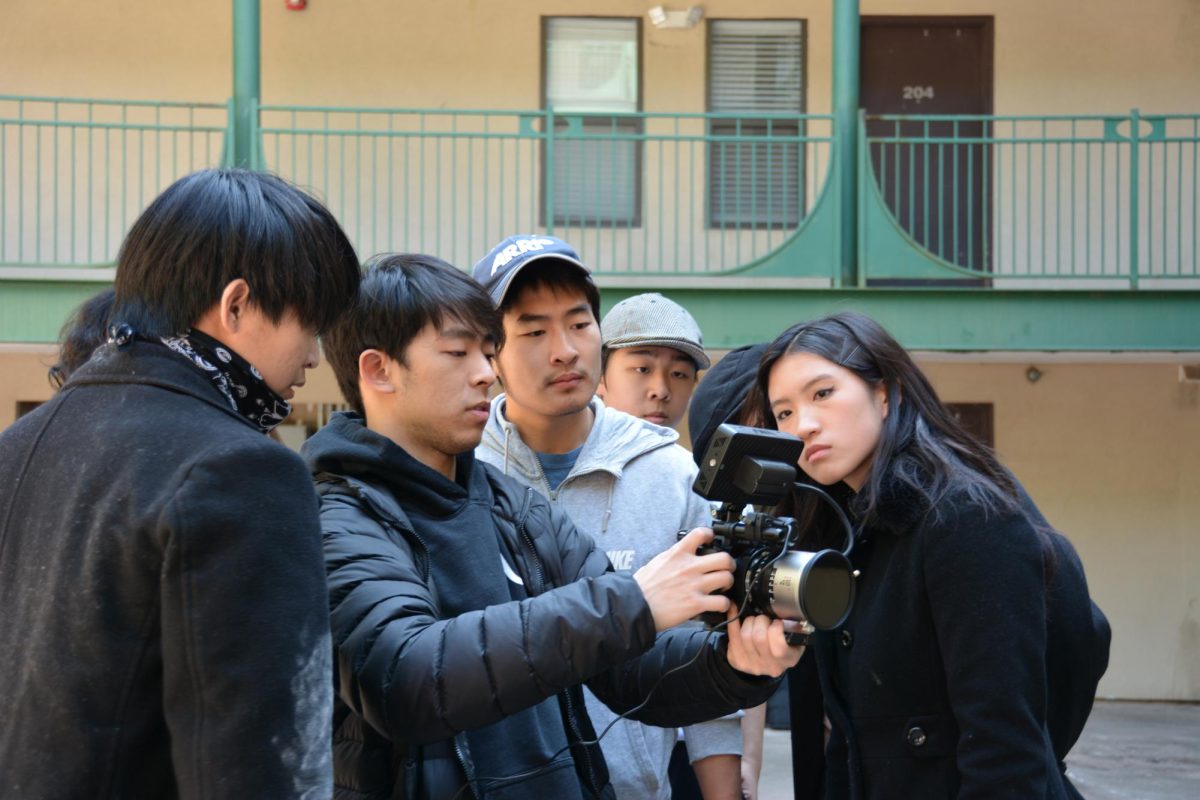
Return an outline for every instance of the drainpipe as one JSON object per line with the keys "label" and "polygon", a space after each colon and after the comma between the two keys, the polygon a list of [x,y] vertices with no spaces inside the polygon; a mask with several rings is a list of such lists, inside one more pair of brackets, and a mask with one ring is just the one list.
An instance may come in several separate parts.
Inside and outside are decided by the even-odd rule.
{"label": "drainpipe", "polygon": [[839,182],[840,245],[839,249],[841,286],[852,287],[857,285],[858,188],[857,177],[858,119],[860,84],[860,0],[833,0],[833,109],[835,130],[836,178]]}
{"label": "drainpipe", "polygon": [[232,121],[233,137],[233,166],[251,168],[256,166],[255,152],[256,148],[254,116],[260,95],[260,0],[233,0],[233,117]]}

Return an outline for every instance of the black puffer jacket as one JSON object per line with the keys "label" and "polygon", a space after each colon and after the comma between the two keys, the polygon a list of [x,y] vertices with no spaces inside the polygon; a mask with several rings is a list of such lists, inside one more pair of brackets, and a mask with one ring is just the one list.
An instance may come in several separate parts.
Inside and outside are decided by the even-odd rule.
{"label": "black puffer jacket", "polygon": [[[692,724],[766,701],[777,681],[742,675],[727,664],[723,635],[707,645],[704,631],[672,630],[656,638],[651,613],[632,575],[612,572],[604,553],[538,494],[465,455],[458,462],[491,493],[493,530],[457,530],[453,516],[446,519],[447,536],[498,536],[501,553],[520,578],[529,597],[444,619],[438,597],[448,597],[455,587],[433,585],[427,547],[404,509],[413,478],[406,454],[388,440],[366,429],[357,415],[341,414],[308,442],[304,451],[318,484],[332,614],[337,692],[334,752],[336,792],[344,799],[455,795],[465,773],[474,778],[472,753],[463,732],[475,730],[557,695],[583,797],[612,796],[600,747],[579,744],[594,737],[579,688],[584,683],[617,712],[629,711],[655,690],[648,704],[632,716],[645,723],[669,726]],[[426,753],[452,751],[460,770],[436,775]],[[658,686],[665,672],[692,659],[697,660]],[[531,797],[509,782],[502,797]]]}

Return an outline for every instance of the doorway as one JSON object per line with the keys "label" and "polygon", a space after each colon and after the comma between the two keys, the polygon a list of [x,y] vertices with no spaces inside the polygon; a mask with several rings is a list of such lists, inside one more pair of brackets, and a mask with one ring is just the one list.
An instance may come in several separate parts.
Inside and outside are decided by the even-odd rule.
{"label": "doorway", "polygon": [[987,139],[992,125],[983,119],[936,120],[879,118],[892,115],[991,115],[992,109],[993,17],[878,17],[866,16],[861,20],[860,101],[866,112],[870,158],[884,201],[903,229],[920,245],[947,263],[982,272],[992,271],[990,192],[992,155]]}

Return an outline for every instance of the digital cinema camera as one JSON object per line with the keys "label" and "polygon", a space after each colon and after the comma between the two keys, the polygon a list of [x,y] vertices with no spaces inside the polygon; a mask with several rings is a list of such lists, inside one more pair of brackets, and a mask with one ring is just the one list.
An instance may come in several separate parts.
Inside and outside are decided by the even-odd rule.
{"label": "digital cinema camera", "polygon": [[[830,630],[841,624],[850,612],[854,595],[855,573],[848,557],[852,541],[852,528],[839,506],[819,488],[796,481],[796,465],[804,444],[798,439],[776,431],[722,423],[712,437],[693,488],[701,497],[722,503],[714,513],[714,540],[697,553],[728,552],[735,560],[734,585],[726,592],[742,616],[761,615],[805,623],[815,630]],[[791,491],[814,491],[831,504],[846,527],[847,543],[845,551],[826,549],[811,553],[794,547],[800,535],[793,518],[776,517],[747,508],[751,506],[775,507]],[[723,614],[709,613],[699,617],[710,629],[726,622]]]}

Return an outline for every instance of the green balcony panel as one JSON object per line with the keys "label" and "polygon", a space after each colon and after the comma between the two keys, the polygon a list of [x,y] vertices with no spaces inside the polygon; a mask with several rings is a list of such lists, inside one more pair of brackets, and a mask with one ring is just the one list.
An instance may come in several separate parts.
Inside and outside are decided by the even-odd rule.
{"label": "green balcony panel", "polygon": [[[909,349],[940,351],[1200,351],[1200,293],[1185,291],[1100,292],[1063,290],[1033,291],[886,288],[814,290],[810,289],[756,288],[731,283],[727,288],[669,288],[664,291],[695,314],[709,348],[724,349],[769,340],[796,322],[846,310],[860,311],[877,319]],[[604,310],[638,290],[601,286]]]}

